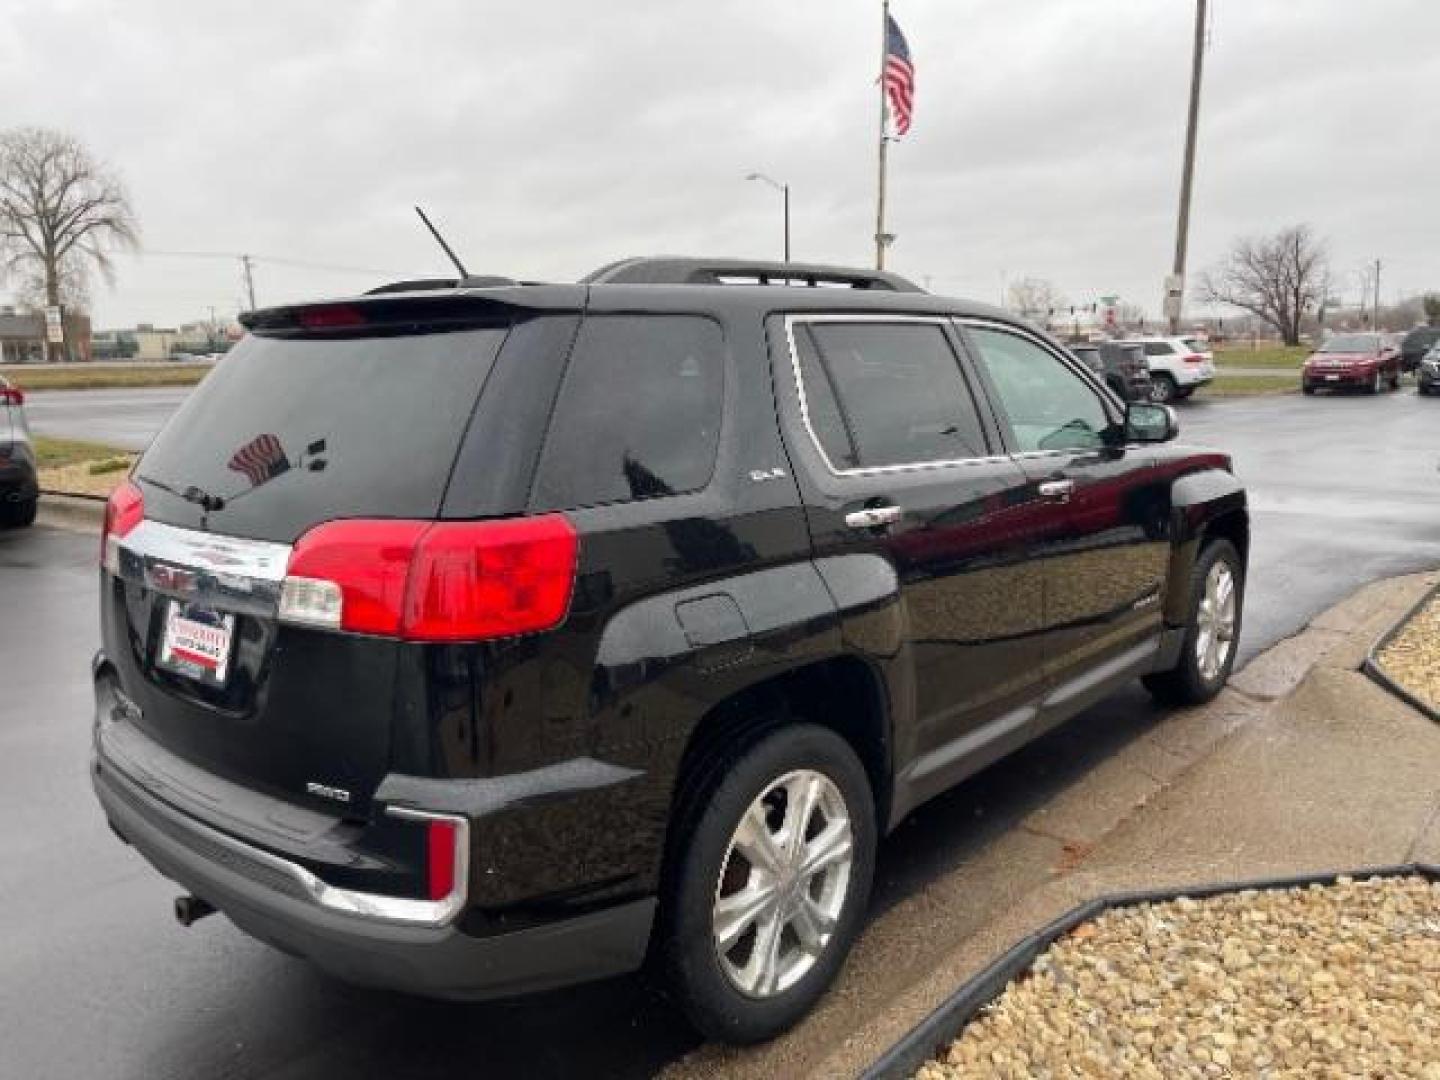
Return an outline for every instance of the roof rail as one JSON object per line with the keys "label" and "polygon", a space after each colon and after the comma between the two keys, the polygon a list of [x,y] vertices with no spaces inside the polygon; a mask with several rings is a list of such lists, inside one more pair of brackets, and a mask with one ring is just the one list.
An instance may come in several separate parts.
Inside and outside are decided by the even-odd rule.
{"label": "roof rail", "polygon": [[522,283],[507,277],[496,275],[470,275],[459,279],[452,277],[411,279],[388,283],[366,291],[365,295],[379,295],[404,292],[442,290],[460,288],[479,288],[513,286]]}
{"label": "roof rail", "polygon": [[918,293],[925,291],[901,276],[883,271],[805,263],[722,258],[661,256],[631,258],[607,264],[581,280],[581,284],[771,285],[806,287],[828,287]]}

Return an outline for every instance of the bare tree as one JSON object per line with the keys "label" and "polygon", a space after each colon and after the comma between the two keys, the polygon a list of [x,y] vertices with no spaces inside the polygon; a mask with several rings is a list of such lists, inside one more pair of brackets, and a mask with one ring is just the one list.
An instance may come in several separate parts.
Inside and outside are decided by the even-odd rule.
{"label": "bare tree", "polygon": [[1225,260],[1215,269],[1201,276],[1199,295],[1205,302],[1225,304],[1251,313],[1275,329],[1287,345],[1299,345],[1301,323],[1307,311],[1317,308],[1324,301],[1328,270],[1324,245],[1315,239],[1310,226],[1302,224],[1281,230],[1272,236],[1239,239]]}
{"label": "bare tree", "polygon": [[[92,270],[109,279],[112,275],[111,252],[136,247],[139,229],[123,185],[104,164],[94,159],[76,139],[59,132],[37,127],[20,127],[0,133],[0,275],[18,281],[21,292],[40,291],[47,306],[59,306],[69,290],[83,297]],[[51,360],[58,356],[58,346],[50,345]]]}
{"label": "bare tree", "polygon": [[1427,293],[1421,298],[1425,317],[1430,326],[1440,326],[1440,293]]}
{"label": "bare tree", "polygon": [[1068,301],[1050,281],[1042,278],[1026,277],[1010,284],[1007,299],[1009,308],[1031,319],[1043,323],[1053,312],[1057,313],[1068,305]]}

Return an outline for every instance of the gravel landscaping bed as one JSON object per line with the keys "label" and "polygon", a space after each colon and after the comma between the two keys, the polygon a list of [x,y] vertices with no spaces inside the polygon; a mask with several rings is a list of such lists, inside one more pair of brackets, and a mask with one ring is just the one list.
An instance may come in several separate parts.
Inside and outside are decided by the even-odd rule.
{"label": "gravel landscaping bed", "polygon": [[1440,1080],[1440,885],[1415,877],[1391,877],[1277,890],[1246,890],[1200,900],[1186,899],[1110,910],[1058,941],[976,1018],[939,1058],[921,1067],[916,1079],[1095,1077],[1412,1077]]}
{"label": "gravel landscaping bed", "polygon": [[1426,603],[1391,639],[1376,657],[1385,674],[1394,682],[1435,710],[1440,710],[1440,595]]}

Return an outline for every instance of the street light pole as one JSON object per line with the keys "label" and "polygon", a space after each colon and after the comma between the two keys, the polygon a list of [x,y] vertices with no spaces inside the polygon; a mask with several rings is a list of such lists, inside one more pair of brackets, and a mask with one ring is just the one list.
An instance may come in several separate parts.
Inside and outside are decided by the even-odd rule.
{"label": "street light pole", "polygon": [[1183,302],[1184,277],[1186,268],[1189,224],[1205,44],[1208,0],[1197,0],[1191,86],[1178,219],[1173,278],[1167,291],[1167,301],[1170,335],[1179,334]]}
{"label": "street light pole", "polygon": [[788,183],[782,183],[762,173],[754,172],[747,175],[746,179],[763,182],[782,194],[783,222],[783,261],[788,263],[791,259],[790,197],[790,188]]}

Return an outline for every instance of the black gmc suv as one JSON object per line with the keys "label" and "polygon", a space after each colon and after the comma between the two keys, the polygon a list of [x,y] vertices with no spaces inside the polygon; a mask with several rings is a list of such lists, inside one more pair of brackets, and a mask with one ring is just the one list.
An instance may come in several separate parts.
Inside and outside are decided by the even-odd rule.
{"label": "black gmc suv", "polygon": [[184,890],[175,912],[186,923],[219,908],[245,931],[353,981],[460,999],[505,995],[633,970],[649,959],[702,1032],[733,1041],[764,1039],[798,1020],[832,981],[864,919],[878,839],[920,804],[1137,677],[1166,701],[1201,702],[1218,693],[1234,663],[1248,544],[1247,500],[1226,455],[1174,447],[1175,417],[1165,406],[1119,403],[1064,348],[1000,310],[928,295],[896,276],[822,267],[639,258],[608,266],[575,286],[459,281],[250,313],[249,333],[177,412],[109,505],[102,554],[102,649],[96,657],[93,784],[114,831]]}

